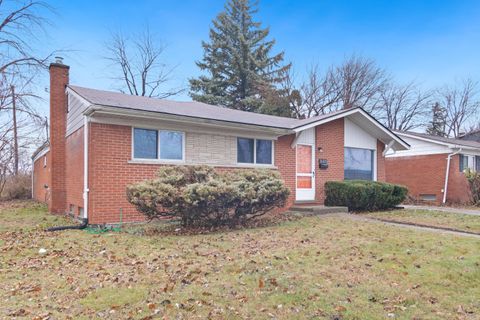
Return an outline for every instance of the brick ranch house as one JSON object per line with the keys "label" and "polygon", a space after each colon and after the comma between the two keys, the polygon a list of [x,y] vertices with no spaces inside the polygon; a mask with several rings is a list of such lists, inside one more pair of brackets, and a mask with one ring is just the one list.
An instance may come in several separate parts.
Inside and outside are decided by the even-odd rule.
{"label": "brick ranch house", "polygon": [[119,223],[121,211],[125,222],[141,221],[143,217],[126,200],[126,185],[153,177],[160,166],[184,164],[206,164],[222,170],[234,170],[238,168],[267,168],[278,170],[291,192],[287,207],[296,202],[324,203],[324,182],[331,180],[356,179],[385,180],[385,149],[404,150],[408,148],[408,144],[360,108],[344,110],[303,120],[265,115],[229,109],[197,102],[180,102],[133,96],[69,85],[69,67],[58,61],[50,65],[50,141],[33,154],[33,198],[48,203],[50,212],[67,213],[77,217],[87,218],[90,224]]}
{"label": "brick ranch house", "polygon": [[412,147],[408,150],[399,151],[394,153],[388,152],[386,156],[386,174],[388,182],[400,184],[408,186],[410,197],[417,201],[436,204],[453,203],[466,203],[470,201],[470,193],[468,183],[464,174],[464,169],[480,170],[480,143],[473,141],[447,138],[411,132],[395,132]]}

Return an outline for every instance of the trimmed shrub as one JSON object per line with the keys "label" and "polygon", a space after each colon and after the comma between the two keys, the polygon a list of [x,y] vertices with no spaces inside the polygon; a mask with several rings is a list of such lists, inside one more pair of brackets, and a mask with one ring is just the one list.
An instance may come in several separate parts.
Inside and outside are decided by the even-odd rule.
{"label": "trimmed shrub", "polygon": [[270,170],[237,170],[225,173],[216,173],[211,167],[203,166],[173,166],[160,168],[156,178],[131,185],[127,187],[127,200],[150,220],[163,217],[176,217],[180,218],[184,226],[211,226],[228,225],[232,226],[262,215],[275,208],[284,206],[289,194],[289,190],[284,184],[277,172]]}
{"label": "trimmed shrub", "polygon": [[348,207],[349,211],[371,211],[382,210],[392,208],[403,202],[406,198],[408,191],[406,187],[398,185],[380,182],[359,180],[349,180],[345,181],[333,181],[325,183],[325,192],[326,194],[325,205],[330,206],[344,206]]}

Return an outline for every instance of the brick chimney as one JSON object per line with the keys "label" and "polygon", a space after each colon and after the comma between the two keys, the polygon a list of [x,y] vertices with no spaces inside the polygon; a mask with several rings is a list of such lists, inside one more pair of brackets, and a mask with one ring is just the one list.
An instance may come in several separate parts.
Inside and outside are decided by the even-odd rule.
{"label": "brick chimney", "polygon": [[63,58],[59,57],[55,57],[55,62],[50,64],[49,68],[50,76],[50,152],[51,162],[50,191],[50,200],[49,205],[50,212],[59,213],[66,213],[66,208],[66,141],[65,137],[66,131],[67,100],[65,91],[69,81],[69,66],[63,64]]}

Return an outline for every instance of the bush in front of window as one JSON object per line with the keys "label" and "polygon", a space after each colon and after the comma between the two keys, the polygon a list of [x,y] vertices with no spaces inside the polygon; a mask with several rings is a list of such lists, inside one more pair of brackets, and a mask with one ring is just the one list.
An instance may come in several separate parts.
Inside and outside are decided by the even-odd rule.
{"label": "bush in front of window", "polygon": [[236,170],[225,173],[217,173],[209,166],[169,166],[160,169],[156,178],[131,185],[127,187],[127,200],[136,207],[138,211],[144,214],[148,220],[165,217],[174,217],[179,218],[185,227],[196,226],[216,226],[227,225],[232,226],[244,223],[249,220],[265,214],[275,208],[284,206],[289,195],[289,191],[276,171],[266,169]]}
{"label": "bush in front of window", "polygon": [[383,210],[393,208],[403,202],[406,198],[408,191],[406,187],[398,185],[380,182],[359,180],[351,180],[347,181],[331,181],[325,183],[325,192],[326,194],[325,205],[330,206],[344,206],[348,207],[349,211],[372,211]]}
{"label": "bush in front of window", "polygon": [[476,206],[480,206],[480,173],[471,169],[467,168],[465,171],[465,176],[468,182],[469,186],[472,204]]}

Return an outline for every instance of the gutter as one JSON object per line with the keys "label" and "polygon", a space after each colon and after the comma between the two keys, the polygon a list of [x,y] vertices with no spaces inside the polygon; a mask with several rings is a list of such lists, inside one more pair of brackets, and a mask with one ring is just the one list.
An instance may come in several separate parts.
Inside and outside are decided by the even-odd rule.
{"label": "gutter", "polygon": [[446,203],[448,187],[449,175],[451,159],[451,157],[462,152],[462,148],[458,148],[460,149],[448,155],[447,160],[447,164],[445,178],[444,190],[442,203],[444,204]]}

